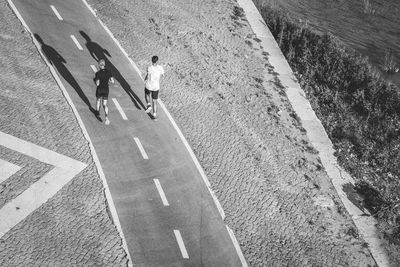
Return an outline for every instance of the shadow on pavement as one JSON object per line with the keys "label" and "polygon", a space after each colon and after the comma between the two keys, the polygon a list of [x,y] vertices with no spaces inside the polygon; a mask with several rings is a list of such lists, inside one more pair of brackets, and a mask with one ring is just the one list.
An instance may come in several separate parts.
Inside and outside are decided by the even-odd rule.
{"label": "shadow on pavement", "polygon": [[91,56],[98,62],[100,59],[104,59],[106,63],[106,68],[111,71],[114,78],[118,81],[121,86],[131,99],[137,109],[145,109],[145,107],[138,96],[133,92],[130,86],[115,66],[111,62],[108,57],[112,58],[111,54],[97,43],[92,41],[90,37],[83,31],[79,32],[86,41],[86,46],[89,51]]}
{"label": "shadow on pavement", "polygon": [[67,63],[65,59],[52,47],[44,43],[41,37],[35,32],[34,36],[37,41],[41,44],[41,48],[44,54],[50,63],[56,68],[58,72],[71,86],[75,90],[79,96],[88,107],[91,112],[96,115],[95,109],[91,106],[90,102],[73,76],[65,65]]}

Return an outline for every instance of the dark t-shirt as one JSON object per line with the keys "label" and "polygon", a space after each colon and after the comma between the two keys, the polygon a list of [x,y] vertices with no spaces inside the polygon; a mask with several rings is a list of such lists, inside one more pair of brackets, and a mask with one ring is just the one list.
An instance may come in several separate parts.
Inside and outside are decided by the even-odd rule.
{"label": "dark t-shirt", "polygon": [[110,71],[106,69],[100,69],[100,70],[96,72],[95,77],[96,82],[97,80],[101,81],[99,83],[98,89],[108,90],[109,84],[109,80],[112,76],[111,71]]}

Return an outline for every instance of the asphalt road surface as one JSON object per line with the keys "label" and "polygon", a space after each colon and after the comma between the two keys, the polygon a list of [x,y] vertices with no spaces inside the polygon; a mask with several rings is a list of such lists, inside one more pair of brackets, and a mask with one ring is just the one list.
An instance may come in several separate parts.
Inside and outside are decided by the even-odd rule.
{"label": "asphalt road surface", "polygon": [[[15,5],[37,40],[40,44],[42,52],[54,67],[80,115],[95,148],[109,187],[129,250],[134,265],[145,266],[236,266],[242,265],[231,238],[206,185],[203,180],[190,155],[168,118],[160,107],[157,113],[158,121],[154,120],[144,112],[144,88],[142,80],[128,60],[99,22],[82,1],[71,1],[53,0],[35,1],[13,0]],[[111,124],[106,125],[95,117],[95,85],[93,79],[99,58],[106,59],[106,67],[112,71],[116,82],[110,85],[109,107]],[[104,113],[102,109],[101,114],[104,121]]]}

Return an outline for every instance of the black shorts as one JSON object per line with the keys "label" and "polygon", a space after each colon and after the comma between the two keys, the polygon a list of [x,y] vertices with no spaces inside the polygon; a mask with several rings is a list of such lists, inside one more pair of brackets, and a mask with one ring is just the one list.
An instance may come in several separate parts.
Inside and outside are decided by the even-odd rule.
{"label": "black shorts", "polygon": [[109,90],[102,88],[97,88],[96,93],[96,98],[103,98],[104,100],[108,100]]}
{"label": "black shorts", "polygon": [[153,91],[146,88],[145,89],[145,94],[147,95],[151,94],[152,98],[154,99],[158,99],[158,95],[159,91],[157,90],[158,91]]}

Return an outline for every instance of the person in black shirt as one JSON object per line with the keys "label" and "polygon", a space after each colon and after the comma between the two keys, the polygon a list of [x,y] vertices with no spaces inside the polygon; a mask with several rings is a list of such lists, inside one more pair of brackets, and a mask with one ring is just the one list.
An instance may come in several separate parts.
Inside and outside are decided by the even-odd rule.
{"label": "person in black shirt", "polygon": [[105,68],[105,63],[104,59],[100,59],[102,60],[99,60],[99,66],[100,70],[96,72],[95,77],[95,82],[97,86],[96,91],[96,96],[97,100],[96,107],[96,115],[100,117],[100,103],[102,102],[105,114],[105,123],[107,126],[110,122],[108,118],[108,108],[107,103],[109,92],[109,81],[114,82],[111,71]]}

